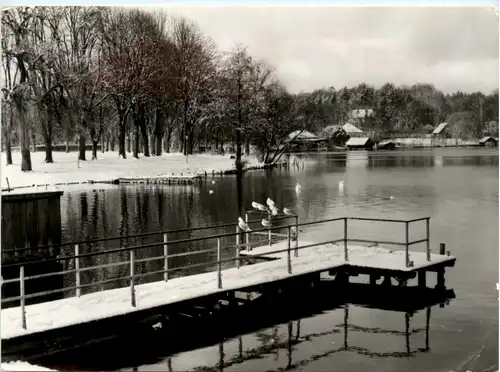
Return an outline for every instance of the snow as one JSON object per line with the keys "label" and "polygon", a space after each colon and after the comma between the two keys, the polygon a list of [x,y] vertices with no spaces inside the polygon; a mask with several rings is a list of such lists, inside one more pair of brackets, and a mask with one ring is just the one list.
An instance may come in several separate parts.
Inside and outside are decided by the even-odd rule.
{"label": "snow", "polygon": [[[1,310],[1,338],[6,339],[115,316],[178,302],[222,291],[235,290],[250,286],[274,281],[289,277],[286,259],[277,260],[222,270],[222,290],[217,288],[217,272],[212,272],[172,279],[167,282],[158,282],[136,285],[136,308],[132,307],[130,297],[130,288],[126,287],[88,294],[80,297],[74,297],[26,306],[27,331],[21,328],[20,307]],[[299,250],[299,258],[291,254],[292,264],[292,275],[296,275],[323,271],[345,265],[343,248],[329,244]],[[416,266],[409,269],[404,268],[404,254],[400,252],[392,252],[384,248],[369,248],[357,246],[349,246],[350,264],[358,266],[393,268],[398,270],[415,270],[428,264],[423,253],[412,253],[411,258]],[[265,253],[287,248],[287,240],[271,246],[257,247],[247,254]],[[453,257],[432,255],[432,263],[453,259]],[[286,257],[286,252],[271,255],[272,257]],[[300,241],[301,247],[313,243],[305,241]]]}
{"label": "snow", "polygon": [[[410,251],[410,260],[414,263],[413,267],[406,268],[405,252],[400,250],[393,250],[382,247],[368,247],[364,246],[348,245],[348,260],[347,264],[358,267],[381,268],[381,269],[403,271],[412,271],[442,262],[454,260],[456,257],[436,254],[431,254],[431,261],[427,261],[425,253]],[[313,249],[317,252],[324,250],[341,258],[344,264],[344,249],[343,242],[336,244],[329,243],[321,246],[311,248],[299,249],[298,253],[299,257],[305,254],[310,254],[309,251]],[[271,246],[264,246],[253,248],[252,251],[247,251],[241,252],[247,255],[251,255],[269,253],[266,257],[281,258],[286,259],[287,253],[285,252],[272,254],[271,252],[286,248],[284,246],[278,248],[274,244]],[[308,243],[300,242],[300,246],[313,243]],[[292,251],[294,251],[294,242],[292,242]],[[294,253],[292,253],[293,259],[296,259]]]}
{"label": "snow", "polygon": [[[2,153],[1,184],[3,189],[7,187],[7,177],[11,188],[36,184],[41,185],[58,183],[81,182],[92,180],[97,181],[108,181],[119,178],[155,177],[162,176],[193,176],[199,173],[209,173],[213,170],[217,172],[234,169],[234,159],[230,159],[230,155],[226,156],[207,154],[188,155],[188,164],[184,155],[177,153],[146,157],[140,155],[139,159],[133,158],[131,154],[127,154],[127,159],[120,158],[117,152],[98,153],[98,160],[91,161],[91,152],[87,151],[86,155],[87,161],[80,161],[78,165],[76,152],[53,152],[54,163],[48,164],[44,162],[45,156],[44,152],[31,153],[33,171],[23,173],[20,168],[21,160],[21,152],[12,152],[13,165],[5,166],[5,153]],[[247,162],[247,167],[256,167],[261,165],[254,156],[243,157]]]}
{"label": "snow", "polygon": [[21,361],[14,361],[16,362],[2,363],[1,364],[1,371],[51,371],[55,371],[54,370],[39,366],[29,364],[29,363]]}

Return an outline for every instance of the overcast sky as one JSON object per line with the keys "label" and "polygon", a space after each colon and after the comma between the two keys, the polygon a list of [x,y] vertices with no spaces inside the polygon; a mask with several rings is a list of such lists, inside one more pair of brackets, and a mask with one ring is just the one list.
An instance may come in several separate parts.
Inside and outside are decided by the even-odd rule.
{"label": "overcast sky", "polygon": [[207,35],[213,38],[220,50],[229,51],[239,42],[247,45],[251,54],[272,64],[281,79],[292,92],[307,91],[322,87],[333,86],[338,89],[364,82],[378,87],[387,82],[410,85],[419,82],[427,82],[446,92],[461,91],[481,91],[488,93],[499,86],[499,48],[498,15],[494,8],[412,7],[391,8],[329,7],[226,7],[174,6],[165,9],[171,13],[182,15],[196,22]]}

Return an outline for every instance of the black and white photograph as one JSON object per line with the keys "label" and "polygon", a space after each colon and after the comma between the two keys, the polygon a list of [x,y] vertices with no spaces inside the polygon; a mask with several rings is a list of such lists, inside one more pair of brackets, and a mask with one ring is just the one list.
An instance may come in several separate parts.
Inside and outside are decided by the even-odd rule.
{"label": "black and white photograph", "polygon": [[267,372],[366,371],[403,372],[494,372],[499,370],[499,1],[378,3],[226,1],[198,2],[3,5],[1,17],[1,280],[1,371],[14,371]]}

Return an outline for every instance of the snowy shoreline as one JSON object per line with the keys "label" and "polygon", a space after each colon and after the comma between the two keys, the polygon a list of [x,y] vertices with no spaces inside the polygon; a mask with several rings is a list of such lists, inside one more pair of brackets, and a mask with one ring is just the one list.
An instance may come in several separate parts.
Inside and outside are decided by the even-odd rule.
{"label": "snowy shoreline", "polygon": [[[7,188],[27,191],[35,189],[34,185],[43,186],[55,186],[80,185],[96,183],[113,183],[120,178],[153,178],[157,177],[190,178],[202,175],[216,173],[234,173],[234,160],[227,156],[207,154],[188,155],[187,162],[185,156],[180,153],[164,154],[157,156],[134,158],[130,156],[125,159],[120,158],[117,152],[98,153],[98,160],[77,161],[77,152],[63,153],[65,152],[54,152],[54,163],[48,164],[44,162],[45,152],[36,152],[31,154],[31,158],[33,171],[25,172],[20,170],[21,156],[20,152],[12,152],[13,165],[5,166],[5,153],[2,153],[1,184],[3,190]],[[256,156],[244,156],[243,159],[246,163],[246,170],[263,168],[268,167],[257,160]],[[91,158],[90,151],[87,151],[87,159]]]}

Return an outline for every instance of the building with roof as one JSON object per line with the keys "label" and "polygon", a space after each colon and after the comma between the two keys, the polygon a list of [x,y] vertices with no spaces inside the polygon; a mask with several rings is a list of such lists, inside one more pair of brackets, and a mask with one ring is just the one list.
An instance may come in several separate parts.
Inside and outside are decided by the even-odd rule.
{"label": "building with roof", "polygon": [[480,146],[489,147],[497,147],[498,145],[498,139],[495,138],[491,136],[485,136],[487,137],[483,137],[480,141],[479,139],[479,144]]}
{"label": "building with roof", "polygon": [[346,146],[349,150],[358,149],[372,149],[373,147],[373,141],[368,137],[352,137],[346,142]]}

